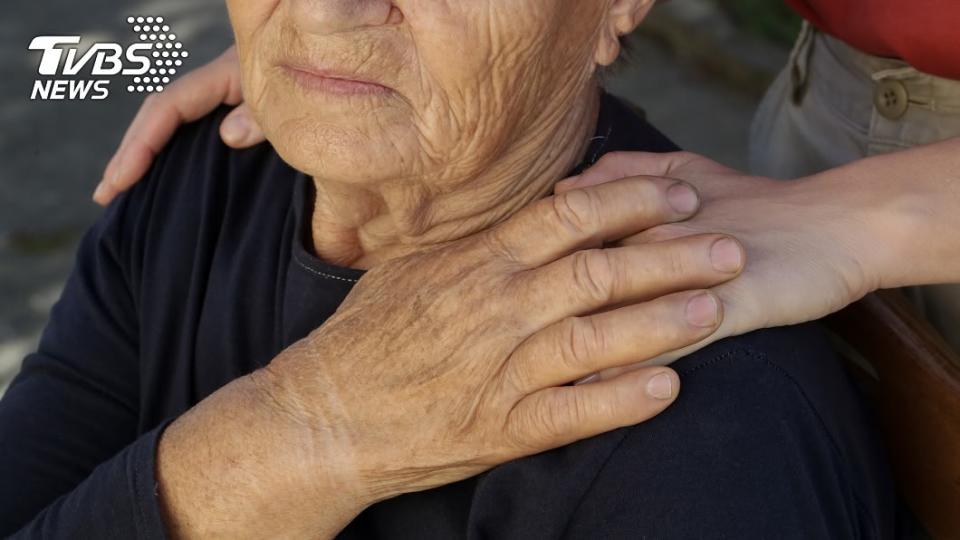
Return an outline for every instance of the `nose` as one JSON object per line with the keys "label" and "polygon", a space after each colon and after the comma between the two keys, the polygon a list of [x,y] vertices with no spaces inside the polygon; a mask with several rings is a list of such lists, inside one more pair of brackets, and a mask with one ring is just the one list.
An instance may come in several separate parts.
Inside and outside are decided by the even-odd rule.
{"label": "nose", "polygon": [[299,21],[301,28],[307,32],[319,34],[332,34],[369,26],[376,26],[388,23],[391,19],[392,0],[292,0],[292,9],[295,20]]}

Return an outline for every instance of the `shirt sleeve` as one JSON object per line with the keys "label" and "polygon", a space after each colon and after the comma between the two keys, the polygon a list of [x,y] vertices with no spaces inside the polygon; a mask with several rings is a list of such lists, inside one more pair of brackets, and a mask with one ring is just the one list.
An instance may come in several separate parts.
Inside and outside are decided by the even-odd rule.
{"label": "shirt sleeve", "polygon": [[159,426],[138,426],[139,396],[137,278],[137,216],[144,206],[136,202],[146,190],[135,190],[112,204],[81,242],[74,269],[42,335],[37,351],[24,360],[22,369],[0,401],[0,536],[43,537],[150,538],[164,536],[155,493],[154,467],[156,442],[166,423]]}

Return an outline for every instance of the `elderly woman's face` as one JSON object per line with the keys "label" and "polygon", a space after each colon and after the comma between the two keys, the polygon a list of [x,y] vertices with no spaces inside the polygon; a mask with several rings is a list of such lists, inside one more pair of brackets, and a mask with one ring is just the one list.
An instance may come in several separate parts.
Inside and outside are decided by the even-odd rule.
{"label": "elderly woman's face", "polygon": [[609,55],[608,13],[615,0],[227,0],[243,69],[244,94],[276,150],[293,166],[315,176],[350,182],[373,182],[428,177],[453,180],[468,177],[540,131],[557,128],[559,118],[592,91],[597,62]]}

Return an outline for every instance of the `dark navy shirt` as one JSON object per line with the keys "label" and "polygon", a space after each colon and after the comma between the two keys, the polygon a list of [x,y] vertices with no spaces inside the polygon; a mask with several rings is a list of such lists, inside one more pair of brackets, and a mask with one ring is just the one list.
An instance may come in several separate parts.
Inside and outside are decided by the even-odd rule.
{"label": "dark navy shirt", "polygon": [[[222,109],[202,120],[181,128],[142,181],[111,204],[82,241],[73,272],[43,334],[37,352],[24,359],[23,368],[0,403],[0,537],[19,531],[26,536],[160,537],[163,531],[156,495],[154,463],[157,438],[167,424],[226,383],[269,363],[278,353],[319,326],[333,313],[363,272],[322,262],[308,250],[313,186],[307,177],[287,166],[267,143],[238,152],[222,144],[217,129],[227,110]],[[581,167],[614,150],[674,151],[668,140],[612,97],[603,98],[597,133]],[[447,488],[444,498],[469,497],[469,483]],[[376,526],[360,519],[350,527]]]}

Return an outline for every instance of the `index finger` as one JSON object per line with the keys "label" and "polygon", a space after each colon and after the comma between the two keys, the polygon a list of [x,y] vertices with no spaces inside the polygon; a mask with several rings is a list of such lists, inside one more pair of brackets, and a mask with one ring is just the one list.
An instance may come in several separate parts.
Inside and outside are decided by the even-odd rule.
{"label": "index finger", "polygon": [[166,87],[162,93],[152,94],[145,100],[125,134],[116,153],[107,164],[102,181],[94,197],[97,202],[106,202],[116,194],[128,188],[143,176],[156,156],[181,124],[199,119],[222,103],[235,104],[242,100],[235,48],[231,47],[214,61],[183,76]]}
{"label": "index finger", "polygon": [[697,211],[701,200],[695,189],[688,183],[671,179],[631,177],[600,185],[567,191],[541,200],[523,209],[508,220],[484,233],[483,239],[494,255],[528,268],[538,267],[585,247],[597,247],[605,241],[613,241],[661,224],[684,220]]}
{"label": "index finger", "polygon": [[686,172],[701,172],[725,168],[720,164],[696,154],[684,152],[657,153],[635,151],[631,152],[612,152],[605,155],[595,164],[577,176],[566,179],[557,184],[557,192],[562,192],[570,189],[581,188],[631,176],[644,176],[671,177],[681,169]]}

